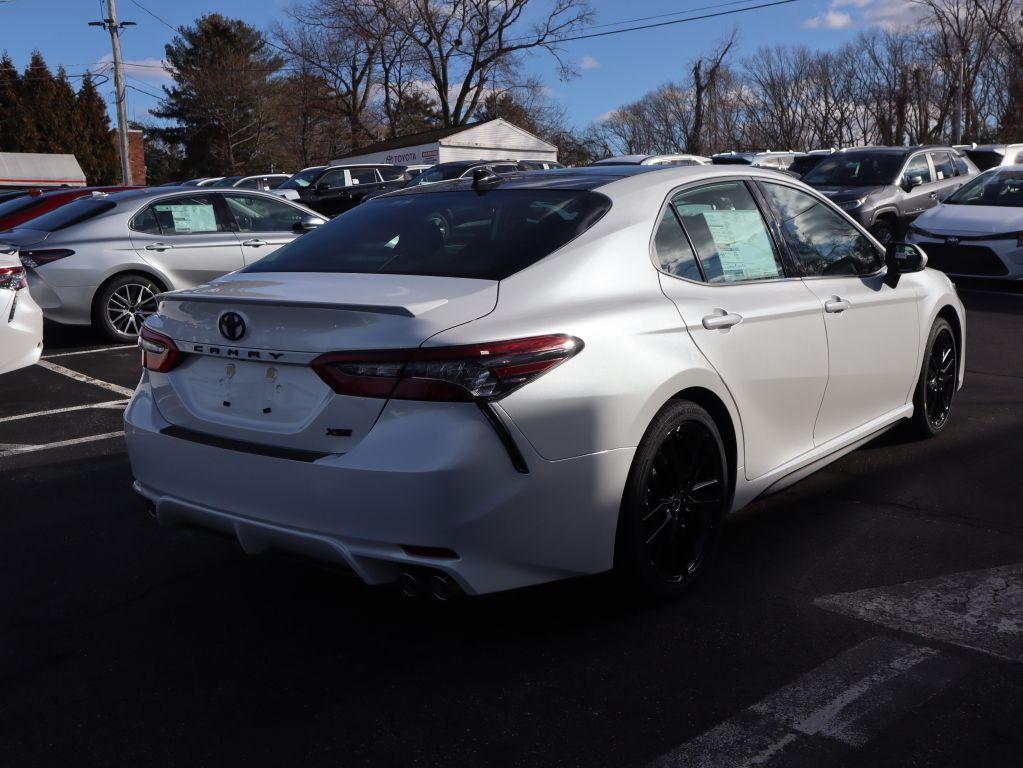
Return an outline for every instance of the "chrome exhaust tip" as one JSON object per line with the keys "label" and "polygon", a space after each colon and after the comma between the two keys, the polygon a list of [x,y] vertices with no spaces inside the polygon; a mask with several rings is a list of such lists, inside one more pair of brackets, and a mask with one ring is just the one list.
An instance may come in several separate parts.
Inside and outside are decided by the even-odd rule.
{"label": "chrome exhaust tip", "polygon": [[414,574],[409,572],[401,572],[398,578],[398,588],[402,595],[408,598],[416,598],[422,596],[426,590],[426,586],[420,578]]}

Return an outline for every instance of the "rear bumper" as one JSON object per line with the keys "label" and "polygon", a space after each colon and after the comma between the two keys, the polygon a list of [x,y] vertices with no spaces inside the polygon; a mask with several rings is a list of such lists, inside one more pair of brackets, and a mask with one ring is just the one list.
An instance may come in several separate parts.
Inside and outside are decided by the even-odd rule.
{"label": "rear bumper", "polygon": [[0,291],[0,373],[4,373],[35,364],[39,360],[43,346],[43,314],[33,299],[29,291],[22,289],[13,293],[9,291]]}
{"label": "rear bumper", "polygon": [[42,310],[47,319],[63,324],[86,325],[91,323],[91,308],[96,286],[81,286],[69,287],[52,285],[39,271],[30,269],[28,273],[29,287],[33,297]]}
{"label": "rear bumper", "polygon": [[[230,534],[251,554],[276,549],[346,565],[368,584],[389,583],[408,567],[427,567],[448,573],[466,592],[475,595],[611,569],[620,500],[634,449],[622,449],[552,462],[540,458],[513,426],[509,427],[530,469],[527,475],[516,470],[494,429],[474,406],[464,404],[390,403],[373,429],[351,452],[310,461],[292,460],[183,439],[160,432],[170,426],[161,416],[144,379],[125,414],[126,441],[138,492],[151,502],[162,524],[188,523]],[[411,557],[400,545],[440,547],[456,551],[458,559]]]}

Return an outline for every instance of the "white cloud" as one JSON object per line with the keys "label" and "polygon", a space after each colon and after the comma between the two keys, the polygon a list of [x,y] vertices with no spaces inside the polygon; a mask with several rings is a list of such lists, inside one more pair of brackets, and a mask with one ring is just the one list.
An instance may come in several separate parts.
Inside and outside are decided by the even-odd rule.
{"label": "white cloud", "polygon": [[[143,59],[123,59],[123,65],[126,76],[156,84],[168,83],[172,79],[169,65],[165,61],[155,58],[147,58]],[[97,62],[106,69],[112,72],[112,54],[107,54]]]}
{"label": "white cloud", "polygon": [[589,55],[584,55],[580,61],[579,66],[581,70],[590,70],[600,68],[601,66],[600,61]]}
{"label": "white cloud", "polygon": [[830,5],[831,10],[846,7],[864,8],[872,4],[872,0],[833,0]]}
{"label": "white cloud", "polygon": [[921,6],[906,0],[885,0],[881,2],[874,2],[864,14],[865,21],[872,25],[890,28],[896,28],[911,25],[919,20],[922,10]]}
{"label": "white cloud", "polygon": [[851,26],[852,22],[852,18],[849,13],[841,11],[830,10],[807,19],[803,23],[803,27],[809,29],[816,29],[820,28],[836,30],[845,28]]}

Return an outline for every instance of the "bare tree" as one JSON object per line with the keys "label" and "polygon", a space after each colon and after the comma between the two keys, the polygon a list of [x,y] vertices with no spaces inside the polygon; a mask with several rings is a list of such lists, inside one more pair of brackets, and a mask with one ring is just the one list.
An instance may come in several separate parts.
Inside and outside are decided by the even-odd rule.
{"label": "bare tree", "polygon": [[[572,70],[561,57],[560,39],[577,30],[591,18],[588,0],[554,0],[547,10],[539,11],[536,0],[375,0],[376,8],[386,14],[389,23],[406,37],[417,54],[434,89],[443,124],[449,126],[466,124],[472,118],[486,94],[495,84],[508,81],[520,65],[519,54],[541,50],[550,53],[561,63],[563,75],[568,76]],[[540,19],[530,25],[524,20],[527,12]]]}
{"label": "bare tree", "polygon": [[707,101],[717,93],[718,76],[725,61],[737,40],[737,30],[733,28],[729,36],[719,44],[717,50],[709,56],[697,59],[692,66],[692,118],[690,127],[687,133],[685,145],[688,152],[695,154],[704,154],[707,143],[704,132],[708,106]]}

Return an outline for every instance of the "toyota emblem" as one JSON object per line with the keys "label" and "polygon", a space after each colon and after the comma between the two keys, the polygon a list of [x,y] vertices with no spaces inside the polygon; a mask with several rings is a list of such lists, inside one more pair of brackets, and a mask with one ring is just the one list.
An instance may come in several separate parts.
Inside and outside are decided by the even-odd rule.
{"label": "toyota emblem", "polygon": [[246,325],[242,316],[235,312],[224,312],[219,319],[218,326],[221,334],[227,339],[233,341],[238,341],[245,335],[246,329]]}

